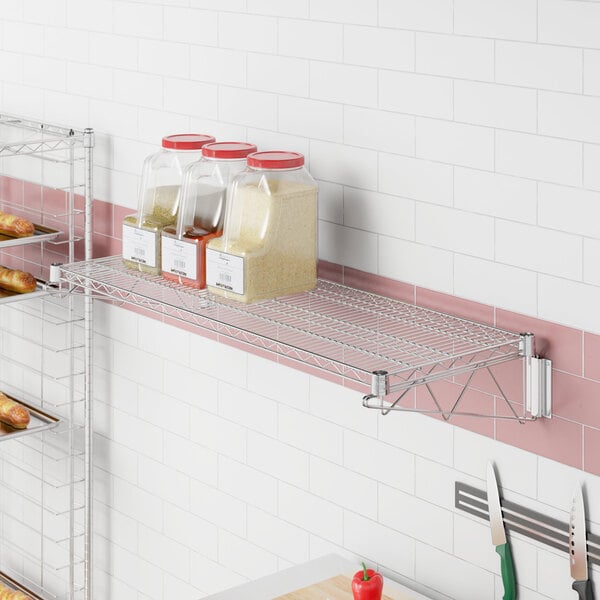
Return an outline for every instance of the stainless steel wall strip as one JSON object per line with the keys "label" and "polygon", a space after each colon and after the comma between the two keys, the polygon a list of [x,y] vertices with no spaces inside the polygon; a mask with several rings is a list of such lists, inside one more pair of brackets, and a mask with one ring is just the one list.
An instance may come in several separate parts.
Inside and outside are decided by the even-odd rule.
{"label": "stainless steel wall strip", "polygon": [[[507,500],[501,499],[501,504],[505,526],[508,531],[520,534],[566,553],[568,552],[568,523],[559,520]],[[486,492],[467,484],[455,481],[455,508],[489,521]],[[587,539],[588,561],[600,566],[600,536],[587,531]]]}

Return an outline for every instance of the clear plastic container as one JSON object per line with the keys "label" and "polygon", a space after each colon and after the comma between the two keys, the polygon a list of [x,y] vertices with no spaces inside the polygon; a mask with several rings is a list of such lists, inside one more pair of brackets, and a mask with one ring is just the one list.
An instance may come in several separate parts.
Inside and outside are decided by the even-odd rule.
{"label": "clear plastic container", "polygon": [[207,284],[211,292],[247,303],[296,293],[312,289],[316,284],[317,240],[317,184],[304,167],[304,156],[294,152],[272,151],[255,153],[247,157],[247,169],[234,179],[227,202],[223,236],[209,241],[207,252]]}
{"label": "clear plastic container", "polygon": [[233,178],[246,168],[246,156],[257,151],[255,145],[242,142],[218,142],[205,145],[202,149],[202,159],[189,165],[184,173],[179,211],[176,226],[166,226],[162,232],[162,275],[166,279],[200,289],[206,287],[206,267],[205,252],[208,241],[222,234],[227,190]]}
{"label": "clear plastic container", "polygon": [[214,137],[208,135],[192,134],[178,134],[164,137],[162,141],[162,150],[148,157],[144,161],[137,213],[126,217],[123,222],[123,258],[125,266],[138,270],[157,275],[161,273],[161,254],[160,235],[163,227],[175,224],[178,210],[180,189],[184,170],[190,163],[199,159],[203,145],[216,141]]}

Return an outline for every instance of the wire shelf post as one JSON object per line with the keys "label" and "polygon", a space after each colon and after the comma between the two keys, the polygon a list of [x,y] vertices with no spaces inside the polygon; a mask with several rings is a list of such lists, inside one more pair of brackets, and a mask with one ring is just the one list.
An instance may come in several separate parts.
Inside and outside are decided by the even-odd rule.
{"label": "wire shelf post", "polygon": [[[0,581],[36,600],[89,600],[92,596],[92,472],[91,297],[79,297],[60,285],[60,264],[76,260],[77,241],[83,240],[86,260],[91,260],[94,134],[92,129],[78,130],[0,114],[0,180],[0,208],[35,221],[35,235],[23,242],[0,239],[3,265],[32,272],[38,281],[38,290],[29,294],[2,298],[1,389],[29,408],[32,417],[28,428],[15,434],[2,431],[0,461],[2,500],[0,504]],[[82,235],[77,220],[84,215]],[[15,246],[26,244],[26,254]]]}
{"label": "wire shelf post", "polygon": [[[91,600],[93,596],[93,474],[93,390],[92,383],[93,361],[93,301],[91,291],[86,289],[84,293],[85,353],[84,397],[85,459],[85,471],[87,480],[85,490],[85,521],[84,534],[85,538],[84,563],[84,600]],[[85,182],[85,261],[92,260],[92,235],[93,227],[92,218],[93,162],[94,134],[92,129],[86,129],[84,133],[84,149],[87,168]]]}

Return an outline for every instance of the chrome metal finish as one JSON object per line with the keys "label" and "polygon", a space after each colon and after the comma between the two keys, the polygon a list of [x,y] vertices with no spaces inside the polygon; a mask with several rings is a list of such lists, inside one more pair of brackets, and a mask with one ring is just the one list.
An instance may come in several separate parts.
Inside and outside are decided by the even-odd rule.
{"label": "chrome metal finish", "polygon": [[10,398],[18,402],[28,410],[30,414],[30,421],[26,429],[17,429],[6,426],[0,426],[0,442],[9,441],[18,438],[36,434],[42,431],[56,427],[59,423],[61,419],[58,417],[49,413],[42,409],[24,401],[6,394]]}
{"label": "chrome metal finish", "polygon": [[[400,404],[399,400],[412,388],[490,367],[521,358],[524,343],[528,349],[533,347],[533,336],[521,335],[319,279],[316,289],[302,294],[247,305],[214,297],[206,291],[199,291],[150,275],[127,269],[119,256],[63,265],[62,280],[89,291],[96,297],[132,304],[284,357],[348,379],[365,387],[363,406],[387,413],[394,409],[441,414],[447,419],[454,415],[495,416],[457,410],[463,398],[463,389],[453,409],[444,410],[439,404],[435,410],[424,410]],[[500,388],[500,396],[507,404],[509,414],[496,417],[527,421],[533,418],[526,414],[518,415]],[[401,395],[391,405],[382,401],[386,395],[397,392]]]}
{"label": "chrome metal finish", "polygon": [[577,481],[573,494],[569,522],[569,553],[571,577],[576,581],[588,580],[587,551],[586,528],[585,509],[581,485]]}
{"label": "chrome metal finish", "polygon": [[[2,340],[2,374],[0,389],[34,407],[41,406],[42,417],[52,407],[60,422],[31,428],[11,443],[2,445],[0,468],[2,479],[0,570],[32,598],[64,600],[89,600],[91,596],[91,577],[85,578],[85,571],[91,563],[92,466],[91,429],[91,382],[84,380],[91,375],[91,358],[86,362],[86,343],[91,349],[91,338],[86,337],[85,328],[91,324],[91,314],[85,314],[85,299],[70,293],[68,286],[60,286],[60,268],[52,262],[59,258],[68,263],[75,261],[75,241],[83,239],[87,259],[91,258],[92,152],[94,138],[92,130],[80,131],[0,114],[0,178],[7,177],[39,186],[41,196],[30,204],[18,195],[0,198],[0,209],[24,215],[38,225],[36,234],[29,239],[0,241],[0,248],[29,243],[27,263],[19,267],[16,253],[4,253],[5,266],[31,271],[39,282],[37,291],[1,299],[0,325]],[[13,515],[10,511],[20,503],[32,510],[35,518],[24,520],[22,512]],[[76,235],[76,216],[85,215],[83,238]],[[85,207],[77,207],[75,193],[85,196]],[[26,365],[14,357],[28,357]]]}
{"label": "chrome metal finish", "polygon": [[50,265],[49,283],[56,284],[60,282],[60,266],[62,266],[58,263],[54,263]]}
{"label": "chrome metal finish", "polygon": [[11,292],[3,290],[0,290],[0,305],[2,305],[17,302],[22,302],[23,300],[27,300],[44,297],[48,294],[48,287],[43,283],[38,281],[35,291],[24,294],[20,294],[16,292]]}
{"label": "chrome metal finish", "polygon": [[536,418],[540,417],[551,418],[552,400],[552,395],[551,360],[547,359],[531,357],[525,357],[524,382],[524,388],[526,407],[532,418]]}
{"label": "chrome metal finish", "polygon": [[492,370],[489,364],[484,366],[499,394],[498,401],[502,400],[509,414],[499,414],[497,410],[493,413],[488,413],[458,410],[459,405],[467,390],[478,367],[473,367],[463,373],[469,373],[469,376],[464,384],[460,386],[457,397],[450,409],[443,409],[430,384],[438,378],[432,378],[428,381],[424,381],[423,384],[434,403],[435,409],[416,408],[411,406],[404,406],[399,404],[410,390],[410,388],[404,390],[397,399],[390,404],[385,404],[382,397],[377,397],[373,395],[368,395],[363,398],[363,407],[380,410],[383,415],[387,415],[390,411],[409,412],[417,412],[425,414],[439,414],[447,421],[456,416],[461,416],[498,419],[503,420],[516,420],[523,423],[537,419],[524,411],[523,414],[518,414]]}
{"label": "chrome metal finish", "polygon": [[33,244],[38,244],[44,241],[50,241],[54,240],[61,235],[61,231],[40,225],[34,223],[34,234],[26,237],[16,238],[0,234],[0,250],[4,248],[18,246]]}
{"label": "chrome metal finish", "polygon": [[389,392],[388,377],[388,371],[378,370],[380,371],[374,371],[372,375],[371,390],[371,396],[382,397],[386,396]]}
{"label": "chrome metal finish", "polygon": [[530,333],[520,333],[520,343],[519,345],[520,355],[524,357],[531,357],[535,356],[535,343],[534,334]]}
{"label": "chrome metal finish", "polygon": [[83,132],[64,127],[46,124],[12,115],[0,114],[0,126],[4,132],[0,139],[0,156],[31,155],[40,156],[44,153],[71,148],[74,142],[81,144],[83,140]]}
{"label": "chrome metal finish", "polygon": [[29,589],[23,586],[13,579],[8,575],[4,573],[0,572],[0,582],[5,586],[12,590],[21,592],[31,598],[31,600],[43,600],[43,598],[36,593]]}
{"label": "chrome metal finish", "polygon": [[551,360],[541,358],[536,355],[534,334],[530,333],[522,333],[520,337],[520,353],[524,361],[524,393],[526,410],[530,415],[533,420],[539,417],[551,418],[552,401],[551,376]]}
{"label": "chrome metal finish", "polygon": [[[93,300],[91,290],[85,288],[84,292],[85,344],[85,391],[84,414],[85,442],[85,466],[86,479],[85,498],[85,539],[84,562],[84,578],[85,600],[91,600],[93,596],[93,530],[93,437],[94,433],[93,406]],[[93,193],[93,151],[95,139],[93,129],[86,129],[84,133],[84,143],[86,163],[90,168],[86,171],[85,188],[85,240],[85,260],[89,261],[92,257],[93,217],[92,211]]]}
{"label": "chrome metal finish", "polygon": [[[538,512],[503,498],[501,504],[505,531],[518,533],[524,536],[566,553],[570,553],[569,538],[569,524],[554,518],[545,513]],[[455,481],[455,507],[461,510],[484,520],[488,520],[488,505],[486,492],[463,482]],[[600,566],[600,536],[591,532],[587,532],[587,555],[590,563]]]}
{"label": "chrome metal finish", "polygon": [[301,294],[247,305],[214,297],[205,291],[198,291],[166,281],[162,278],[126,269],[120,257],[110,257],[62,266],[62,276],[65,281],[91,290],[96,296],[136,305],[219,334],[347,378],[364,385],[366,392],[370,392],[373,371],[388,371],[390,392],[485,366],[519,358],[518,334],[475,323],[392,299],[321,280],[315,290]]}
{"label": "chrome metal finish", "polygon": [[488,509],[492,541],[493,545],[498,546],[506,543],[506,537],[503,520],[498,487],[493,464],[488,461],[487,472],[487,493]]}

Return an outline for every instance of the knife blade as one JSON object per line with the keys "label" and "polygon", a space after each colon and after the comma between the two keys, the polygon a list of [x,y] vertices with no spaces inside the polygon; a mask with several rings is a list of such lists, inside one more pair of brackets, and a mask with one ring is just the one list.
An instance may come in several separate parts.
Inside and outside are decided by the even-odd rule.
{"label": "knife blade", "polygon": [[573,494],[570,514],[569,527],[569,548],[570,568],[571,576],[573,579],[572,589],[577,592],[580,600],[593,600],[594,597],[591,583],[588,577],[587,552],[585,509],[581,485],[577,482]]}
{"label": "knife blade", "polygon": [[515,600],[516,596],[516,584],[514,567],[509,543],[507,541],[504,526],[497,483],[494,468],[491,462],[488,462],[487,475],[487,497],[492,543],[496,548],[496,552],[499,554],[501,562],[501,572],[504,589],[503,600]]}

